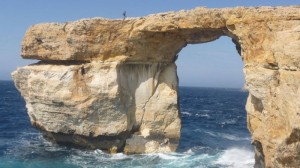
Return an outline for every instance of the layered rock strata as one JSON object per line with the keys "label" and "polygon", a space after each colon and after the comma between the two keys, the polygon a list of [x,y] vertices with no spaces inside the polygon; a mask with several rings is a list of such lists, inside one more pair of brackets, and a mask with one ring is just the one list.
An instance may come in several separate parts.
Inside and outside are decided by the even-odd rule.
{"label": "layered rock strata", "polygon": [[192,10],[156,14],[138,18],[131,18],[123,20],[110,20],[101,18],[85,19],[73,22],[40,24],[30,27],[26,34],[22,43],[22,57],[26,59],[37,59],[42,61],[35,64],[19,68],[12,74],[16,86],[24,98],[32,124],[41,129],[47,137],[61,143],[69,143],[90,148],[95,148],[132,153],[170,152],[175,151],[180,137],[181,124],[178,103],[178,82],[175,61],[180,50],[188,44],[194,44],[208,42],[215,40],[222,36],[227,36],[231,37],[244,63],[245,86],[249,92],[248,100],[246,105],[248,124],[256,154],[256,167],[300,167],[300,55],[300,6],[293,7],[260,7],[246,8],[242,7],[218,9],[197,8]]}

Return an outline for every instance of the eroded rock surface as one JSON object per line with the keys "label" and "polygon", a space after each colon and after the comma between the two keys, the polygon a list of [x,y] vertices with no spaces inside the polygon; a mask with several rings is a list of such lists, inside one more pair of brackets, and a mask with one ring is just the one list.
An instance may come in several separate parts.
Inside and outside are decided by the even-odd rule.
{"label": "eroded rock surface", "polygon": [[13,78],[17,87],[25,99],[28,111],[32,124],[43,130],[46,136],[60,143],[70,143],[91,148],[98,148],[114,151],[119,150],[127,153],[168,152],[176,150],[180,135],[181,124],[178,103],[178,82],[175,62],[178,52],[188,44],[204,43],[215,40],[222,36],[227,36],[231,37],[244,63],[245,85],[249,92],[249,96],[246,107],[248,118],[248,127],[252,135],[253,144],[256,152],[256,167],[300,167],[300,55],[300,6],[293,7],[260,7],[246,8],[242,7],[218,9],[197,8],[192,10],[157,14],[144,17],[121,20],[110,20],[101,18],[85,19],[73,22],[40,24],[32,26],[27,32],[22,43],[22,57],[26,59],[39,59],[39,63],[19,68],[13,73]]}

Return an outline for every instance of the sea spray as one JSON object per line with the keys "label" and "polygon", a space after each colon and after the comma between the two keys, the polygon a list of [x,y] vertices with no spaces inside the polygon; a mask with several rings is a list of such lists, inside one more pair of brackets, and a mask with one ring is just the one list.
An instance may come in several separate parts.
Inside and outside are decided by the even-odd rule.
{"label": "sea spray", "polygon": [[224,152],[214,163],[221,166],[224,166],[232,168],[252,168],[254,164],[255,160],[254,159],[254,154],[251,150],[243,148],[232,148],[224,151]]}

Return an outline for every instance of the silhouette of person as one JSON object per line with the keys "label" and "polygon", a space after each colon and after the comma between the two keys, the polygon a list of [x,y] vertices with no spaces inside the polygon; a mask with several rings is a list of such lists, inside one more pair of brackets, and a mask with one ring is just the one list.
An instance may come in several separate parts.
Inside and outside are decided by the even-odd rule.
{"label": "silhouette of person", "polygon": [[127,16],[126,15],[126,11],[124,11],[123,14],[123,20],[125,20]]}
{"label": "silhouette of person", "polygon": [[84,65],[82,65],[81,68],[81,75],[84,75],[85,73]]}

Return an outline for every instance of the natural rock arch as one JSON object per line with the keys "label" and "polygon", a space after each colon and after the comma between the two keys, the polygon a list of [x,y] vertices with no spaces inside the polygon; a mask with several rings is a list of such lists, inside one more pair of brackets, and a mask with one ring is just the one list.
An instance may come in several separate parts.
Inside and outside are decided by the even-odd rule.
{"label": "natural rock arch", "polygon": [[26,59],[39,59],[39,63],[19,68],[12,74],[16,85],[25,99],[28,111],[32,124],[41,129],[47,137],[61,143],[71,143],[91,148],[99,148],[113,151],[122,150],[127,153],[167,152],[176,150],[180,134],[180,117],[178,111],[178,99],[177,95],[178,83],[174,61],[177,53],[187,44],[212,41],[225,34],[233,38],[238,50],[241,54],[244,64],[245,84],[249,92],[249,96],[246,107],[248,118],[248,124],[256,151],[256,164],[260,166],[273,167],[296,167],[300,165],[300,132],[299,115],[300,85],[300,66],[299,62],[300,40],[300,11],[297,7],[270,7],[209,9],[205,8],[197,8],[192,10],[157,14],[145,17],[121,20],[109,20],[101,18],[87,19],[60,24],[56,23],[34,25],[27,31],[22,44],[22,57]]}

